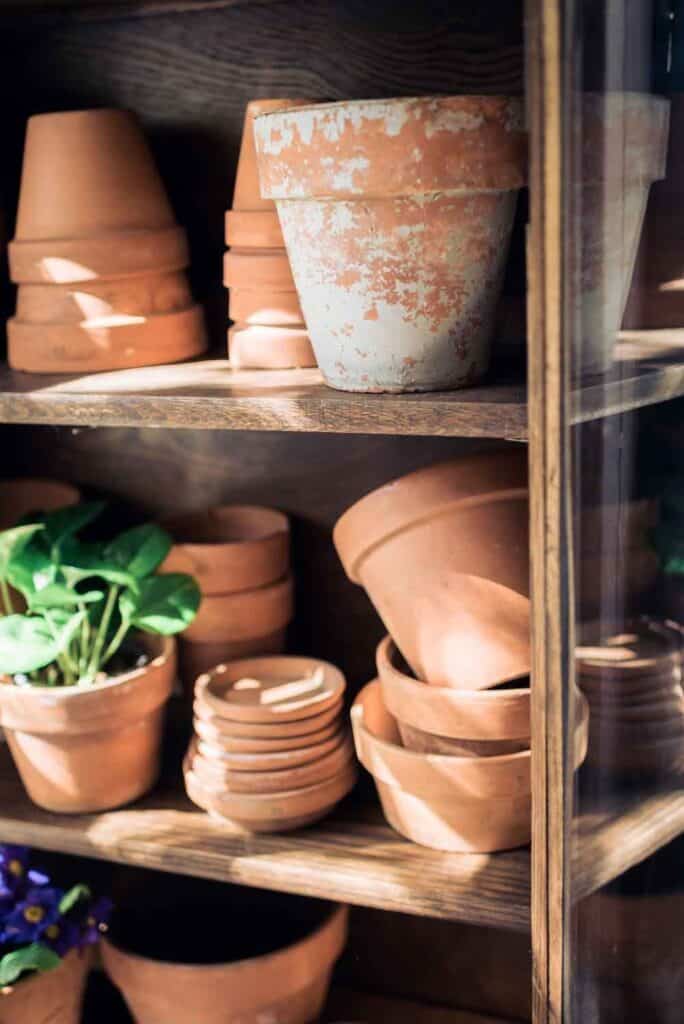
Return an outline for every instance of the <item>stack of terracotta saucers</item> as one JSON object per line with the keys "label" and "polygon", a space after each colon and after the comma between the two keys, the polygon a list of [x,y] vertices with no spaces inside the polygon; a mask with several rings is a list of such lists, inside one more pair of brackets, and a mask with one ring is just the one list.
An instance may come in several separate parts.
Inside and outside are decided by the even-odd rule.
{"label": "stack of terracotta saucers", "polygon": [[253,132],[255,116],[281,109],[305,105],[309,100],[266,99],[249,102],[246,112],[232,208],[226,215],[225,241],[231,248],[224,259],[224,282],[230,290],[229,315],[234,322],[228,333],[230,361],[234,367],[273,368],[315,367],[316,363],[296,291],[274,201],[261,198]]}
{"label": "stack of terracotta saucers", "polygon": [[288,519],[283,513],[266,507],[234,505],[218,507],[169,519],[163,524],[176,542],[164,565],[164,571],[189,573],[197,579],[202,593],[202,602],[197,616],[182,638],[180,659],[182,676],[190,695],[197,676],[220,663],[247,656],[280,653],[284,650],[286,628],[293,616],[293,584],[290,568],[290,536]]}
{"label": "stack of terracotta saucers", "polygon": [[357,778],[353,749],[344,721],[345,678],[335,666],[314,659],[282,656],[246,659],[221,666],[196,680],[194,718],[195,733],[183,766],[187,793],[194,802],[212,814],[227,821],[240,832],[278,832],[306,825],[326,815],[352,788]]}
{"label": "stack of terracotta saucers", "polygon": [[681,774],[684,769],[684,694],[682,688],[683,630],[672,622],[640,617],[628,621],[619,627],[588,624],[580,630],[581,644],[577,651],[577,676],[579,685],[591,706],[591,720],[588,766],[599,772],[629,779],[662,777]]}
{"label": "stack of terracotta saucers", "polygon": [[201,354],[207,345],[201,309],[193,302],[185,270],[189,262],[186,234],[178,225],[139,124],[132,114],[117,110],[88,110],[34,116],[28,121],[16,234],[9,247],[10,277],[19,285],[15,317],[8,322],[8,359],[12,368],[43,373],[93,372],[179,361]]}

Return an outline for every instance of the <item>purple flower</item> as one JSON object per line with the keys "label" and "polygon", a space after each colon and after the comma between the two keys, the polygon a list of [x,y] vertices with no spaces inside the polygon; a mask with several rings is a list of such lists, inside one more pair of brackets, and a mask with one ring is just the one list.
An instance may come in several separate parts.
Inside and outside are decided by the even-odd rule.
{"label": "purple flower", "polygon": [[61,890],[47,886],[29,888],[23,899],[18,902],[5,919],[3,932],[0,936],[0,942],[15,945],[27,944],[39,941],[48,927],[56,923],[60,917],[59,904],[63,894]]}
{"label": "purple flower", "polygon": [[113,907],[112,903],[107,897],[102,897],[92,903],[85,914],[84,927],[82,932],[80,946],[96,944],[107,930],[109,920]]}
{"label": "purple flower", "polygon": [[15,900],[22,891],[30,885],[35,886],[42,886],[49,884],[49,877],[45,874],[29,867],[29,852],[28,847],[5,844],[0,844],[0,908],[7,909],[7,904]]}
{"label": "purple flower", "polygon": [[77,923],[63,916],[47,926],[40,940],[50,947],[61,957],[65,956],[71,949],[81,945],[81,933]]}

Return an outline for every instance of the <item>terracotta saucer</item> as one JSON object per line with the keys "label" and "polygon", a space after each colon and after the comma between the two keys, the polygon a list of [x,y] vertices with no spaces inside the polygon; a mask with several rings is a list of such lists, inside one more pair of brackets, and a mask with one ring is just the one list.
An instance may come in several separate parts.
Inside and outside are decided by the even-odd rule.
{"label": "terracotta saucer", "polygon": [[233,736],[211,723],[195,717],[194,722],[195,732],[200,738],[229,753],[272,753],[281,751],[296,750],[326,741],[340,732],[340,724],[337,720],[307,735],[268,738],[237,736]]}
{"label": "terracotta saucer", "polygon": [[343,703],[342,699],[325,711],[305,719],[296,720],[292,722],[256,723],[246,723],[232,720],[214,715],[200,700],[196,700],[193,707],[195,718],[207,723],[215,728],[217,733],[231,737],[242,737],[267,740],[286,739],[294,737],[307,737],[318,732],[337,721],[343,713]]}
{"label": "terracotta saucer", "polygon": [[296,767],[316,760],[328,754],[339,746],[344,740],[347,733],[342,729],[330,738],[318,743],[292,750],[270,752],[250,753],[227,752],[221,748],[199,739],[197,743],[198,753],[208,760],[221,764],[232,770],[253,772],[264,771],[274,771]]}

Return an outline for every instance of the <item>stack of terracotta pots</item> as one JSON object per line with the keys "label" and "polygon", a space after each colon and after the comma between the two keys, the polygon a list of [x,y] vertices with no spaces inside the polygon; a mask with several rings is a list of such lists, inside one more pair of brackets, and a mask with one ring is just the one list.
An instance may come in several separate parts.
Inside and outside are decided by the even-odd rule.
{"label": "stack of terracotta pots", "polygon": [[80,493],[77,488],[69,484],[54,480],[39,478],[18,478],[0,481],[0,529],[4,530],[18,524],[26,515],[47,512],[78,503],[80,499]]}
{"label": "stack of terracotta pots", "polygon": [[683,637],[682,629],[671,622],[642,617],[624,623],[621,628],[586,625],[581,629],[581,645],[577,651],[577,676],[579,685],[591,707],[588,765],[595,771],[629,780],[656,778],[679,775],[684,771],[684,694],[682,689]]}
{"label": "stack of terracotta pots", "polygon": [[300,657],[267,657],[231,662],[198,679],[195,688],[194,719],[195,734],[184,764],[186,789],[192,801],[241,832],[280,832],[306,825],[326,815],[352,788],[357,778],[353,750],[344,722],[345,678],[339,670],[326,662]]}
{"label": "stack of terracotta pots", "polygon": [[190,695],[197,676],[220,663],[252,655],[279,653],[284,650],[286,629],[293,616],[294,606],[293,583],[290,567],[290,531],[287,517],[278,511],[262,506],[220,506],[170,519],[163,524],[176,542],[164,565],[164,571],[190,573],[198,582],[203,596],[198,614],[181,641],[181,672]]}
{"label": "stack of terracotta pots", "polygon": [[229,314],[234,324],[228,331],[229,355],[234,367],[277,368],[312,367],[316,364],[294,283],[274,201],[261,196],[253,132],[255,117],[284,108],[301,106],[309,101],[288,99],[264,99],[250,102],[247,107],[232,207],[226,214],[225,241],[231,248],[224,258],[224,283],[230,289]]}
{"label": "stack of terracotta pots", "polygon": [[12,368],[42,373],[93,372],[184,360],[202,353],[206,345],[202,311],[193,302],[184,269],[189,261],[185,232],[175,223],[173,212],[139,124],[132,114],[116,110],[88,110],[35,116],[28,121],[15,240],[9,246],[10,274],[19,287],[15,317],[8,322],[8,358]]}
{"label": "stack of terracotta pots", "polygon": [[359,760],[373,773],[388,822],[416,842],[446,850],[491,850],[526,844],[530,835],[529,597],[528,508],[526,452],[516,447],[457,460],[422,469],[375,491],[350,508],[335,526],[334,541],[350,578],[364,586],[390,633],[377,650],[380,679],[363,690],[351,714]]}

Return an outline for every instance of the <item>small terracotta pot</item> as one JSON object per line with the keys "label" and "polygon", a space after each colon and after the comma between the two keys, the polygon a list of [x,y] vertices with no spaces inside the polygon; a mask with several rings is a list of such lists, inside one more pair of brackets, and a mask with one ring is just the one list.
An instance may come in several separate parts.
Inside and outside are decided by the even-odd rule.
{"label": "small terracotta pot", "polygon": [[110,322],[119,317],[142,316],[171,313],[188,308],[193,302],[187,277],[183,271],[135,276],[108,281],[98,280],[75,287],[70,284],[62,285],[33,284],[20,286],[17,293],[16,319],[20,322],[36,324]]}
{"label": "small terracotta pot", "polygon": [[192,801],[215,816],[227,821],[234,830],[243,833],[272,833],[291,830],[311,824],[325,816],[351,791],[357,779],[356,764],[352,760],[334,777],[307,787],[271,794],[247,794],[229,793],[224,789],[208,787],[199,781],[186,758],[184,765],[184,775],[186,790]]}
{"label": "small terracotta pot", "polygon": [[206,334],[202,310],[198,305],[171,313],[151,316],[121,315],[97,317],[79,324],[71,323],[33,324],[11,318],[7,323],[8,347],[8,361],[12,369],[44,374],[90,373],[183,361],[202,354],[206,348]]}
{"label": "small terracotta pot", "polygon": [[341,699],[327,709],[307,718],[291,721],[247,722],[237,721],[215,714],[200,700],[195,700],[193,707],[195,718],[214,726],[218,730],[228,736],[270,740],[296,737],[305,738],[338,721],[343,712],[343,700]]}
{"label": "small terracotta pot", "polygon": [[221,726],[218,719],[213,723],[196,717],[194,721],[195,732],[198,737],[215,748],[228,753],[273,753],[304,748],[332,739],[340,734],[339,720],[318,728],[306,736],[272,737],[258,737],[236,736],[229,730]]}
{"label": "small terracotta pot", "polygon": [[265,288],[257,291],[237,288],[231,288],[229,295],[229,316],[233,321],[249,326],[282,326],[304,328],[304,320],[296,291],[276,291],[272,292]]}
{"label": "small terracotta pot", "polygon": [[284,248],[284,242],[276,209],[265,209],[263,210],[230,210],[225,213],[225,241],[227,245],[239,248],[256,248],[261,249]]}
{"label": "small terracotta pot", "polygon": [[32,478],[21,478],[0,481],[0,529],[4,530],[15,525],[25,516],[31,513],[41,513],[76,504],[80,501],[81,495],[78,489],[69,484],[48,479]]}
{"label": "small terracotta pot", "polygon": [[162,525],[177,542],[162,566],[164,572],[187,572],[195,577],[204,596],[220,595],[259,588],[283,578],[289,567],[290,530],[287,516],[277,510],[259,506],[237,505],[224,505],[167,519]]}
{"label": "small terracotta pot", "polygon": [[180,643],[179,657],[181,676],[188,699],[193,700],[195,683],[198,677],[222,664],[246,657],[279,654],[285,650],[286,642],[286,629],[281,629],[267,636],[222,643],[193,643],[182,639]]}
{"label": "small terracotta pot", "polygon": [[513,97],[446,96],[341,102],[267,114],[254,121],[263,196],[276,201],[282,229],[314,351],[327,383],[344,391],[417,391],[470,386],[486,372],[497,304],[504,274],[518,191],[525,183],[527,151],[521,102]]}
{"label": "small terracotta pot", "polygon": [[[309,104],[311,99],[273,98],[251,100],[246,106],[242,138],[235,183],[232,206],[235,211],[266,211],[275,212],[274,203],[270,200],[262,198],[258,172],[254,138],[254,119],[264,114]],[[278,246],[284,245],[281,234]]]}
{"label": "small terracotta pot", "polygon": [[431,687],[407,674],[400,666],[400,657],[392,638],[387,635],[377,647],[376,660],[384,703],[388,711],[398,720],[400,731],[405,725],[437,737],[491,741],[502,740],[524,740],[529,746],[530,730],[530,687],[515,689],[492,689],[481,691],[462,691],[444,687]]}
{"label": "small terracotta pot", "polygon": [[63,284],[89,283],[100,278],[113,279],[144,274],[154,274],[181,270],[189,265],[190,259],[186,233],[178,224],[154,230],[131,231],[86,238],[31,241],[15,239],[8,247],[11,280],[18,284]]}
{"label": "small terracotta pot", "polygon": [[285,770],[316,761],[331,753],[346,742],[346,734],[341,730],[333,736],[326,740],[294,749],[269,752],[248,753],[240,752],[229,752],[197,738],[197,751],[205,759],[235,771],[259,772]]}
{"label": "small terracotta pot", "polygon": [[164,706],[171,693],[175,677],[176,656],[174,639],[143,635],[142,639],[153,659],[147,666],[94,685],[56,688],[18,687],[7,681],[0,683],[0,716],[11,752],[29,796],[40,807],[60,813],[85,813],[111,809],[135,800],[152,786],[158,775]]}
{"label": "small terracotta pot", "polygon": [[282,723],[310,719],[339,704],[345,692],[346,682],[343,673],[330,663],[318,659],[295,656],[282,656],[240,660],[220,667],[197,681],[195,691],[196,700],[217,718],[248,723]]}
{"label": "small terracotta pot", "polygon": [[188,755],[188,764],[190,769],[200,782],[209,788],[220,789],[234,793],[280,793],[313,785],[336,777],[353,758],[353,744],[346,738],[328,754],[304,765],[283,768],[277,771],[236,771],[208,759],[199,754],[194,739],[191,743]]}
{"label": "small terracotta pot", "polygon": [[230,1024],[260,1024],[267,1021],[276,1021],[280,1024],[307,1024],[318,1017],[323,1007],[333,967],[346,943],[348,914],[347,907],[337,906],[317,929],[298,942],[272,954],[226,963],[206,964],[184,964],[146,958],[129,953],[105,939],[102,945],[102,959],[108,975],[121,991],[137,1024]]}
{"label": "small terracotta pot", "polygon": [[[483,689],[529,674],[529,566],[527,473],[526,452],[516,447],[497,452],[460,458],[424,469],[387,484],[358,501],[336,523],[333,540],[350,580],[362,584],[415,675],[429,684],[467,690]],[[405,585],[409,571],[412,585]]]}
{"label": "small terracotta pot", "polygon": [[452,738],[426,732],[398,720],[397,725],[403,746],[409,750],[424,753],[447,754],[464,758],[469,757],[480,759],[505,755],[510,755],[528,750],[530,746],[530,739],[522,740],[469,740]]}
{"label": "small terracotta pot", "polygon": [[227,594],[204,596],[196,617],[184,634],[191,642],[204,643],[215,643],[246,640],[256,637],[268,636],[286,627],[293,617],[293,578],[289,575],[285,579],[260,588]]}
{"label": "small terracotta pot", "polygon": [[28,119],[16,231],[16,241],[47,241],[53,239],[77,239],[139,230],[168,228],[174,225],[173,213],[139,123],[133,114],[121,110],[102,109],[36,115]]}
{"label": "small terracotta pot", "polygon": [[84,989],[92,961],[90,950],[78,951],[72,950],[55,969],[28,977],[0,992],[0,1019],[3,1024],[80,1024]]}
{"label": "small terracotta pot", "polygon": [[313,367],[317,365],[307,330],[303,328],[273,326],[248,326],[237,324],[228,330],[228,348],[231,365],[237,368],[272,369],[284,369]]}
{"label": "small terracotta pot", "polygon": [[296,291],[287,254],[284,249],[258,250],[234,249],[224,254],[224,284],[228,287],[256,291],[263,294],[265,290],[276,292],[280,291],[291,292]]}

